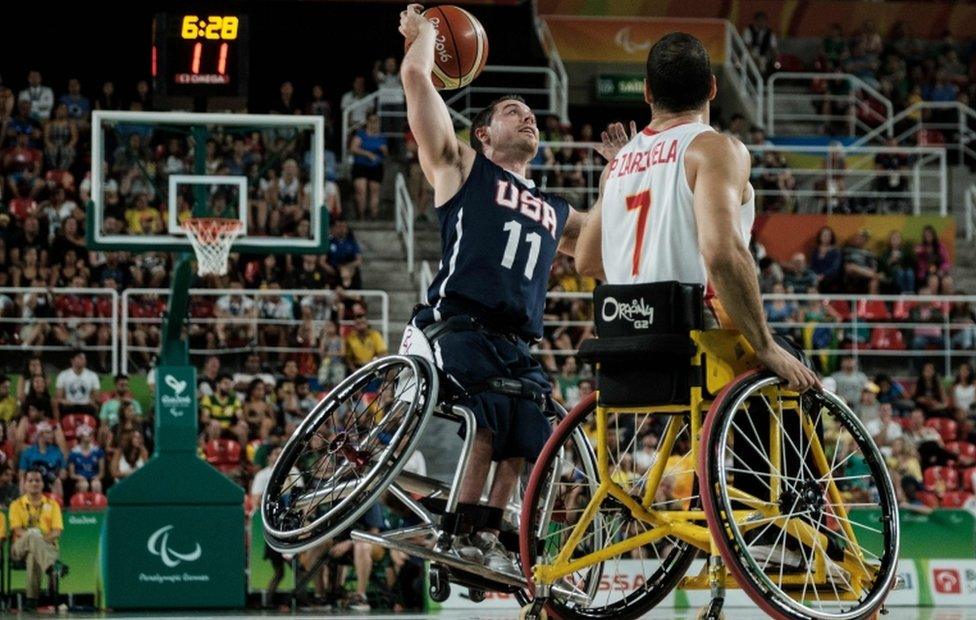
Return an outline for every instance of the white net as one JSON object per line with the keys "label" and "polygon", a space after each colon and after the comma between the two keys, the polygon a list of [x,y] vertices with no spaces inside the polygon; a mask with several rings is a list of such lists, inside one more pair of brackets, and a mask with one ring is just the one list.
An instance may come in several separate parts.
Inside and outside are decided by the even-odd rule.
{"label": "white net", "polygon": [[183,223],[181,227],[186,234],[196,254],[198,266],[197,272],[200,276],[209,274],[224,275],[228,272],[228,256],[233,242],[242,231],[243,225],[241,220],[221,218],[192,218]]}

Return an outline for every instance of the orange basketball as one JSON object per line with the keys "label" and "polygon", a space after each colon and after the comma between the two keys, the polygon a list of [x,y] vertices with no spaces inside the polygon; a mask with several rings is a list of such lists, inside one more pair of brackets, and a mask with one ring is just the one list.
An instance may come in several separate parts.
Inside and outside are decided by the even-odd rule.
{"label": "orange basketball", "polygon": [[436,88],[444,90],[458,89],[469,85],[481,72],[486,64],[489,48],[487,36],[481,23],[466,10],[452,5],[429,8],[423,14],[436,28],[435,63],[431,77]]}

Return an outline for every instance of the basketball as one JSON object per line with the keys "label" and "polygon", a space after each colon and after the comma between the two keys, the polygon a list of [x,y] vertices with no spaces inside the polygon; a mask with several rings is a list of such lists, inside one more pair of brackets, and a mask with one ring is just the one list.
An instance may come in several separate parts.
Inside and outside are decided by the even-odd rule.
{"label": "basketball", "polygon": [[436,28],[435,64],[431,77],[435,87],[441,90],[453,90],[467,86],[480,74],[486,64],[489,48],[487,36],[481,23],[466,10],[452,5],[447,5],[427,9],[423,14]]}

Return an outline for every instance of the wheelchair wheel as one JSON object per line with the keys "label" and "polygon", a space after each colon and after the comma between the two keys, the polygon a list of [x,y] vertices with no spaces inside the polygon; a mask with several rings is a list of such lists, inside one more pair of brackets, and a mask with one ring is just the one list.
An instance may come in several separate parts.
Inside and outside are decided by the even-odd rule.
{"label": "wheelchair wheel", "polygon": [[731,575],[761,609],[774,618],[848,620],[870,617],[881,607],[896,578],[899,522],[896,495],[883,458],[859,419],[843,401],[829,392],[811,392],[801,395],[781,390],[781,380],[767,372],[752,371],[737,378],[715,399],[703,426],[699,466],[703,489],[702,498],[712,536]]}
{"label": "wheelchair wheel", "polygon": [[377,499],[406,464],[431,416],[438,389],[436,372],[428,361],[418,357],[393,355],[374,361],[345,379],[313,408],[287,442],[273,469],[261,506],[266,540],[271,548],[283,553],[296,553],[313,547],[351,526]]}
{"label": "wheelchair wheel", "polygon": [[[589,445],[584,429],[596,421],[596,398],[588,397],[575,407],[553,433],[533,469],[523,502],[521,521],[521,565],[532,585],[532,566],[553,561],[561,550],[599,483],[595,460],[588,465],[569,457],[579,444]],[[696,553],[695,548],[675,538],[667,537],[653,544],[583,568],[553,583],[546,608],[550,616],[566,619],[633,618],[641,616],[658,604],[678,583],[685,574]],[[649,525],[632,517],[624,506],[609,498],[602,503],[596,516],[582,538],[574,556],[578,557],[650,529]],[[624,460],[632,459],[637,450],[636,438],[654,422],[654,416],[628,414],[634,425],[621,435],[620,419],[610,449],[610,465],[612,472],[625,470]],[[612,583],[607,586],[606,579],[615,580],[621,561],[640,562],[639,572],[646,581],[625,595]],[[676,457],[684,466],[669,470],[664,477],[695,476],[689,455]],[[634,477],[626,488],[631,494],[642,495],[645,477]],[[695,484],[691,483],[689,507],[697,506]],[[673,416],[669,424],[687,425],[683,417]],[[686,438],[690,436],[688,428],[682,430]]]}

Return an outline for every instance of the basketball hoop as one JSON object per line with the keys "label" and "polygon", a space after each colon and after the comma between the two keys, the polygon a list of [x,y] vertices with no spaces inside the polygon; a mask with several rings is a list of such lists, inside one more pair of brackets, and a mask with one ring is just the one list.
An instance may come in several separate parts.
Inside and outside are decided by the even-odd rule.
{"label": "basketball hoop", "polygon": [[225,275],[229,271],[227,262],[231,246],[238,235],[242,232],[243,224],[240,220],[223,218],[192,218],[180,224],[195,252],[198,263],[197,273],[202,276],[210,274]]}

